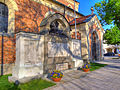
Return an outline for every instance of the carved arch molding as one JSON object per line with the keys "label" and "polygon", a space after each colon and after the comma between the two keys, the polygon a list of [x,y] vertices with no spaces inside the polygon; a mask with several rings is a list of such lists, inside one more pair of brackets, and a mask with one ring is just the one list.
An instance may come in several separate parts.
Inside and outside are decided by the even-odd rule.
{"label": "carved arch molding", "polygon": [[18,8],[16,2],[13,0],[0,0],[0,4],[1,3],[5,4],[8,8],[8,32],[6,33],[14,33],[15,29],[15,11],[18,11]]}
{"label": "carved arch molding", "polygon": [[70,31],[71,29],[69,24],[67,20],[62,14],[56,13],[51,15],[50,15],[46,18],[42,20],[44,21],[42,21],[40,26],[41,26],[42,29],[43,27],[43,31],[46,30],[47,30],[51,33],[56,33],[57,34],[58,33],[67,36],[65,37],[70,37]]}

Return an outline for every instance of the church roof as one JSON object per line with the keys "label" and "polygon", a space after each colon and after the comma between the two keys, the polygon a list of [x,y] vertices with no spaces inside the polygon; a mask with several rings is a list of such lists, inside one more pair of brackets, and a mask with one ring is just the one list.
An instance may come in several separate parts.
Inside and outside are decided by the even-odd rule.
{"label": "church roof", "polygon": [[[91,20],[93,16],[94,18],[95,14],[91,15],[89,15],[78,18],[76,18],[76,24],[86,23],[87,22]],[[73,20],[69,22],[71,26],[74,25],[75,25],[75,19],[73,19]]]}

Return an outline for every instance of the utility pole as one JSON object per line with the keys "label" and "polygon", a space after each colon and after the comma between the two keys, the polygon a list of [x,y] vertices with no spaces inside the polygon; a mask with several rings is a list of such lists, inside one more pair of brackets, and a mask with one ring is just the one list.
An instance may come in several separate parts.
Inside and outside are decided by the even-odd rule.
{"label": "utility pole", "polygon": [[76,28],[76,16],[75,5],[75,1],[77,0],[74,0],[74,12],[75,24],[75,39],[77,39],[77,35]]}

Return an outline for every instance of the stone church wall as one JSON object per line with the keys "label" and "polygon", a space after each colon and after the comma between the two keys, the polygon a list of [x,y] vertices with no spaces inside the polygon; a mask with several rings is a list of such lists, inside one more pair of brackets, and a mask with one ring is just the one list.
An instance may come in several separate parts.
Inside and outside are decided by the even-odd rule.
{"label": "stone church wall", "polygon": [[[86,29],[85,24],[80,24],[82,25],[77,25],[77,27],[76,31],[80,33],[81,35],[81,58],[84,60],[88,60],[88,51],[87,47],[88,49],[87,38]],[[75,32],[74,26],[71,27],[73,33],[74,32]]]}
{"label": "stone church wall", "polygon": [[[35,0],[8,0],[10,1],[6,1],[5,3],[8,7],[9,13],[8,18],[9,16],[8,21],[8,33],[17,33],[21,31],[24,32],[26,32],[39,33],[41,29],[40,25],[42,20],[47,17],[46,14],[46,13],[51,12],[57,13],[56,12],[63,14],[64,12],[65,11],[61,12],[59,12],[61,11],[54,8],[56,7],[52,7],[50,6],[45,4],[45,2],[43,3],[39,3],[43,1],[38,2]],[[5,43],[4,47],[6,50],[7,46],[9,50],[8,51],[4,51],[4,71],[6,67],[10,66],[9,65],[9,63],[11,68],[11,64],[14,65],[14,63],[15,59],[16,61],[15,54],[15,43],[11,42],[14,41],[11,39],[16,39],[15,37],[13,38],[7,37],[3,38],[9,42]],[[70,15],[70,12],[66,12],[65,16],[68,21],[71,21],[73,18],[74,17],[66,14],[69,13]],[[60,8],[64,10],[64,7],[62,6],[58,5]],[[3,0],[0,2],[4,3],[4,1]],[[1,57],[1,51],[0,52],[0,59]],[[10,71],[11,74],[11,70],[8,70],[6,71]],[[1,37],[0,35],[0,39],[1,41]],[[8,52],[9,54],[8,56],[7,54]],[[55,4],[54,2],[53,4]],[[69,11],[68,9],[67,11]],[[1,50],[1,46],[0,49]],[[7,57],[5,56],[7,55]],[[1,60],[0,62],[1,64]],[[52,2],[51,3],[52,5]],[[6,65],[8,66],[5,66]]]}
{"label": "stone church wall", "polygon": [[89,41],[89,50],[90,54],[89,52],[91,60],[92,58],[92,42],[93,32],[97,32],[96,33],[98,37],[97,39],[98,43],[97,42],[98,46],[97,44],[98,47],[96,48],[100,48],[97,50],[99,50],[98,52],[99,56],[98,54],[98,60],[101,60],[103,56],[102,49],[102,41],[103,37],[102,39],[103,35],[102,33],[103,33],[99,23],[98,24],[98,20],[96,16],[91,20],[91,21],[87,23],[88,27]]}
{"label": "stone church wall", "polygon": [[[74,9],[74,2],[73,0],[63,0],[65,1],[61,0],[56,0],[63,4],[71,8],[72,9]],[[78,11],[79,3],[77,2],[75,2],[76,6],[75,7],[76,7],[76,11]]]}

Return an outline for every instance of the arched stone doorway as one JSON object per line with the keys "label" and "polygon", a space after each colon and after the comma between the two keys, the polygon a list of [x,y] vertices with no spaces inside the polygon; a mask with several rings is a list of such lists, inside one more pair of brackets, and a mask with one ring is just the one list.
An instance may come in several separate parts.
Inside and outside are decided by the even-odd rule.
{"label": "arched stone doorway", "polygon": [[91,46],[92,50],[92,60],[99,60],[99,53],[100,49],[99,44],[99,39],[97,33],[94,31],[92,34],[92,43],[91,41],[92,47]]}

